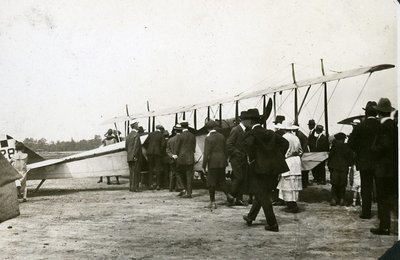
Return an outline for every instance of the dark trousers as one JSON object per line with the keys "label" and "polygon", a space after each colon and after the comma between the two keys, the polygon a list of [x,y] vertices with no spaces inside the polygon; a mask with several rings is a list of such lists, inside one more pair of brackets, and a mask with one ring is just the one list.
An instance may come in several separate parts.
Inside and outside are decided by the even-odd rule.
{"label": "dark trousers", "polygon": [[303,171],[301,172],[302,174],[302,186],[303,188],[307,188],[309,184],[309,171]]}
{"label": "dark trousers", "polygon": [[227,188],[225,178],[225,167],[221,168],[215,168],[209,169],[207,179],[207,185],[209,190],[210,200],[211,202],[215,202],[215,192],[217,188],[221,188],[221,189],[226,195],[227,191]]}
{"label": "dark trousers", "polygon": [[245,159],[236,158],[232,158],[231,160],[232,174],[233,175],[231,189],[230,188],[230,193],[235,197],[241,199],[244,182],[246,171],[247,166],[245,162]]}
{"label": "dark trousers", "polygon": [[162,165],[163,167],[162,157],[158,155],[148,155],[148,163],[149,167],[148,178],[148,184],[150,188],[153,184],[153,180],[155,175],[156,175],[157,181],[157,186],[160,186],[162,181]]}
{"label": "dark trousers", "polygon": [[390,212],[393,206],[393,199],[395,196],[395,192],[397,184],[394,178],[375,178],[376,184],[377,197],[378,211],[378,217],[380,221],[379,227],[382,229],[390,229],[391,219]]}
{"label": "dark trousers", "polygon": [[141,171],[139,162],[130,161],[128,162],[130,175],[129,180],[129,189],[130,191],[134,191],[139,189],[140,174],[140,170]]}
{"label": "dark trousers", "polygon": [[345,197],[346,186],[341,186],[332,184],[331,190],[331,194],[332,198],[336,200],[338,202],[343,199],[344,201]]}
{"label": "dark trousers", "polygon": [[255,194],[255,198],[253,200],[252,206],[248,215],[249,218],[254,221],[256,218],[262,206],[267,223],[270,226],[277,225],[275,214],[274,215],[271,199],[271,192],[267,191],[269,192],[258,192]]}
{"label": "dark trousers", "polygon": [[319,164],[313,169],[312,168],[312,172],[314,179],[314,181],[319,182],[326,182],[325,162],[326,161],[324,161]]}
{"label": "dark trousers", "polygon": [[179,175],[176,163],[175,162],[171,164],[170,165],[169,184],[169,190],[171,191],[175,189],[176,191],[180,191],[184,189],[184,185],[182,182],[182,178],[179,178],[178,175]]}
{"label": "dark trousers", "polygon": [[362,207],[362,215],[366,216],[370,216],[371,214],[372,195],[373,189],[374,174],[374,170],[360,170],[361,189]]}
{"label": "dark trousers", "polygon": [[193,164],[189,165],[178,165],[178,176],[176,177],[180,178],[181,183],[186,182],[186,191],[188,195],[191,195],[192,193],[192,184],[194,172],[193,169]]}

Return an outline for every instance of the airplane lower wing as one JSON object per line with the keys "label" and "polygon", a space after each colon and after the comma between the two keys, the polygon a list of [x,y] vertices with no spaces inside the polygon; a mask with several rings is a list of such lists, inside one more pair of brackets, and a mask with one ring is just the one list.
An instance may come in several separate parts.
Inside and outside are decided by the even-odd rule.
{"label": "airplane lower wing", "polygon": [[301,167],[302,171],[307,171],[311,170],[319,164],[327,159],[328,159],[328,152],[311,152],[309,153],[304,153],[301,158],[301,163],[302,161]]}

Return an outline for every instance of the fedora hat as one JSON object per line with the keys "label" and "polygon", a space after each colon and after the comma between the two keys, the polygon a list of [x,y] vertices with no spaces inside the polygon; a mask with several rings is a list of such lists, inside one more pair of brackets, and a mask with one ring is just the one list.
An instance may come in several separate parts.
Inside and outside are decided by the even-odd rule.
{"label": "fedora hat", "polygon": [[374,108],[374,106],[377,106],[377,103],[374,101],[368,101],[365,107],[366,108],[362,108],[363,110],[370,111],[375,111]]}
{"label": "fedora hat", "polygon": [[308,125],[315,125],[316,123],[314,119],[312,119],[308,121]]}
{"label": "fedora hat", "polygon": [[180,124],[181,127],[184,128],[188,128],[189,124],[187,121],[182,121]]}
{"label": "fedora hat", "polygon": [[389,113],[395,110],[391,105],[391,103],[389,99],[387,98],[380,98],[377,105],[373,106],[373,110],[374,109],[379,112],[384,112]]}
{"label": "fedora hat", "polygon": [[258,109],[254,108],[253,109],[249,109],[246,111],[245,112],[247,113],[242,113],[241,116],[242,116],[241,119],[254,119],[258,120],[262,118],[261,117],[259,113]]}

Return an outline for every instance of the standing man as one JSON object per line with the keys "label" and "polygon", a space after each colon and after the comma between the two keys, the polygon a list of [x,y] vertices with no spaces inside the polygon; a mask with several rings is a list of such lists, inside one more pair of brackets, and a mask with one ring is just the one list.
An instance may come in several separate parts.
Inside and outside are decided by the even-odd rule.
{"label": "standing man", "polygon": [[127,160],[129,165],[130,177],[129,190],[135,192],[139,192],[139,178],[141,169],[140,165],[142,158],[142,147],[140,137],[138,132],[139,126],[137,121],[131,124],[132,129],[126,139],[125,147],[127,151]]}
{"label": "standing man", "polygon": [[154,189],[153,180],[154,175],[156,175],[157,181],[157,185],[156,187],[158,191],[161,185],[162,179],[161,174],[163,170],[163,160],[165,145],[165,139],[163,134],[164,128],[162,125],[156,125],[156,130],[148,135],[143,145],[146,150],[146,154],[148,161],[149,168],[148,177],[148,184],[150,188]]}
{"label": "standing man", "polygon": [[357,170],[360,170],[361,185],[362,211],[359,218],[366,219],[371,219],[371,212],[372,196],[376,158],[374,153],[371,148],[379,129],[380,124],[376,117],[377,113],[373,107],[377,106],[377,103],[373,101],[368,101],[364,109],[365,111],[365,119],[359,124],[354,127],[352,132],[349,137],[348,143],[351,149],[355,152],[356,156],[355,162]]}
{"label": "standing man", "polygon": [[177,125],[173,127],[172,133],[172,137],[168,139],[166,147],[166,152],[170,159],[169,162],[170,166],[169,181],[169,191],[172,192],[175,188],[175,190],[180,192],[184,190],[184,186],[182,182],[181,178],[178,178],[177,166],[176,161],[178,157],[177,152],[177,142],[178,136],[181,132],[182,129],[181,129],[180,125]]}
{"label": "standing man", "polygon": [[375,174],[377,197],[378,209],[379,227],[370,229],[371,233],[379,235],[389,235],[390,231],[391,219],[390,212],[394,205],[394,198],[397,198],[398,172],[398,129],[396,123],[390,116],[393,109],[390,100],[386,98],[381,98],[378,103],[374,108],[377,111],[380,125],[374,142],[372,145],[372,149],[376,157],[376,165]]}
{"label": "standing man", "polygon": [[[298,124],[293,124],[296,125],[298,127],[294,131],[296,136],[299,138],[301,146],[303,153],[309,152],[308,145],[308,139],[306,135],[299,129],[299,126]],[[302,185],[303,189],[308,187],[309,183],[309,171],[302,171]]]}
{"label": "standing man", "polygon": [[216,209],[215,196],[216,187],[220,186],[223,192],[228,196],[227,191],[225,180],[225,169],[228,164],[227,162],[225,137],[220,133],[217,132],[216,129],[218,125],[215,121],[209,120],[205,126],[209,133],[205,139],[204,148],[204,157],[202,167],[204,172],[208,172],[207,177],[207,185],[209,189],[210,203],[208,207],[212,209]]}
{"label": "standing man", "polygon": [[[227,154],[228,154],[232,169],[233,177],[230,194],[236,198],[236,205],[245,205],[242,199],[242,191],[244,183],[246,171],[247,171],[247,161],[245,152],[243,148],[243,140],[245,133],[246,128],[242,121],[237,126],[233,127],[226,142]],[[244,111],[242,111],[240,116],[240,120],[243,120]],[[229,198],[229,204],[233,205],[234,200]]]}
{"label": "standing man", "polygon": [[261,118],[257,109],[249,109],[242,117],[243,124],[251,130],[244,136],[244,146],[248,159],[250,167],[249,174],[249,191],[256,196],[253,202],[252,207],[248,215],[242,216],[249,226],[255,219],[262,206],[267,222],[265,230],[276,232],[280,231],[273,210],[271,198],[272,196],[272,190],[276,188],[279,175],[290,170],[285,161],[285,154],[288,148],[288,141],[271,130],[264,129],[260,124]]}
{"label": "standing man", "polygon": [[181,122],[182,132],[178,137],[177,142],[177,165],[179,173],[179,178],[183,179],[184,177],[186,180],[186,194],[182,195],[183,198],[192,198],[192,184],[194,172],[194,156],[196,144],[196,140],[194,135],[188,129],[189,127],[188,122],[184,121],[185,122]]}
{"label": "standing man", "polygon": [[[329,149],[329,145],[328,141],[326,137],[322,132],[323,132],[323,126],[318,124],[315,128],[315,134],[314,132],[315,142],[314,151],[317,152],[327,152]],[[324,185],[327,183],[326,182],[326,181],[325,160],[315,167],[312,171],[314,177],[318,183],[319,184]]]}

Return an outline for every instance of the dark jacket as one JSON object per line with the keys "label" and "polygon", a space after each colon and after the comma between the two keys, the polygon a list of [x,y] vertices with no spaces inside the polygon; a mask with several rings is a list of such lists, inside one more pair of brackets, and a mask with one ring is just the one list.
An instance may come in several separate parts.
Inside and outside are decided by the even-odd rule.
{"label": "dark jacket", "polygon": [[350,147],[356,154],[356,165],[358,170],[371,170],[375,169],[376,160],[375,155],[371,148],[379,129],[379,121],[375,118],[367,118],[353,129],[352,133],[350,134],[348,143]]}
{"label": "dark jacket", "polygon": [[328,161],[328,168],[331,170],[335,170],[343,172],[348,172],[348,168],[353,164],[353,153],[352,151],[347,144],[339,142],[335,140],[334,140],[329,154]]}
{"label": "dark jacket", "polygon": [[163,134],[159,131],[150,132],[143,144],[143,147],[146,148],[146,154],[149,155],[164,155],[165,143],[165,139]]}
{"label": "dark jacket", "polygon": [[245,157],[245,152],[243,148],[243,140],[245,133],[240,125],[237,125],[231,129],[231,131],[226,141],[226,145],[227,153],[230,159],[230,161],[235,160],[243,161]]}
{"label": "dark jacket", "polygon": [[140,162],[142,158],[142,147],[140,137],[138,133],[134,131],[131,131],[126,138],[125,149],[126,147],[127,153],[127,161],[129,162],[138,161]]}
{"label": "dark jacket", "polygon": [[178,135],[176,135],[172,137],[167,141],[166,150],[166,152],[170,159],[169,162],[171,164],[175,162],[175,161],[172,157],[173,155],[177,155],[177,143]]}
{"label": "dark jacket", "polygon": [[298,130],[297,132],[296,130],[296,135],[299,139],[301,144],[301,147],[303,151],[303,153],[308,152],[309,152],[308,145],[308,138],[302,131]]}
{"label": "dark jacket", "polygon": [[188,131],[185,131],[178,135],[177,142],[177,154],[178,156],[177,160],[177,164],[184,165],[193,165],[194,163],[194,156],[196,144],[196,140],[194,134]]}
{"label": "dark jacket", "polygon": [[397,177],[398,173],[398,130],[395,122],[392,119],[386,118],[381,121],[379,128],[378,133],[375,138],[371,148],[374,153],[376,157],[376,165],[375,176],[379,178],[392,178]]}
{"label": "dark jacket", "polygon": [[325,135],[323,134],[322,134],[318,137],[320,138],[316,138],[315,145],[315,152],[322,152],[329,151],[329,143]]}
{"label": "dark jacket", "polygon": [[219,168],[224,168],[228,165],[226,155],[226,149],[225,138],[221,133],[215,132],[210,132],[210,133],[205,139],[204,149],[203,162],[203,166],[204,170],[208,165],[208,169]]}
{"label": "dark jacket", "polygon": [[316,149],[316,141],[317,139],[314,134],[315,134],[315,129],[313,129],[309,135],[308,138],[308,145],[309,149],[307,149],[311,152],[317,152],[315,151]]}
{"label": "dark jacket", "polygon": [[285,154],[288,148],[289,144],[287,140],[281,136],[275,133],[271,130],[267,130],[259,125],[247,132],[244,138],[244,146],[247,154],[248,154],[250,161],[254,160],[254,164],[253,169],[254,173],[264,175],[278,175],[285,172],[289,171],[288,167],[285,160]]}

